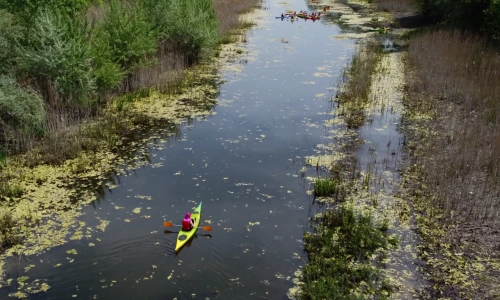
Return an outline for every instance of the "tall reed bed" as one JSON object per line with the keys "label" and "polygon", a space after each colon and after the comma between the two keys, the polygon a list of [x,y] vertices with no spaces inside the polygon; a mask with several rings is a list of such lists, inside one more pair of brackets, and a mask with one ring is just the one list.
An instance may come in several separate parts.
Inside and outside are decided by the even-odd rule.
{"label": "tall reed bed", "polygon": [[500,139],[498,128],[500,117],[498,98],[500,91],[500,55],[490,48],[486,41],[473,34],[446,30],[435,30],[422,33],[410,39],[408,49],[407,87],[408,94],[404,101],[406,106],[402,124],[408,136],[408,153],[412,159],[411,164],[403,175],[404,186],[409,187],[409,192],[406,196],[414,205],[418,214],[417,223],[423,242],[421,255],[426,261],[425,273],[433,288],[425,291],[431,298],[440,297],[459,299],[497,299],[500,295],[498,287],[498,269],[500,240],[498,231],[500,207],[499,162]]}
{"label": "tall reed bed", "polygon": [[409,64],[413,67],[415,77],[408,81],[409,94],[413,95],[410,105],[418,112],[430,116],[436,120],[428,123],[431,129],[430,135],[422,135],[423,154],[419,162],[423,167],[429,187],[435,196],[431,202],[444,211],[446,218],[451,221],[462,222],[467,226],[490,225],[497,224],[500,211],[500,133],[498,129],[500,122],[500,103],[498,99],[500,92],[500,54],[488,49],[485,41],[475,35],[449,31],[435,31],[425,33],[411,40],[408,49]]}
{"label": "tall reed bed", "polygon": [[219,22],[219,32],[223,35],[227,34],[233,29],[238,27],[243,23],[240,19],[239,15],[245,13],[258,6],[261,2],[261,0],[250,0],[246,1],[238,0],[214,0],[213,2],[215,11]]}

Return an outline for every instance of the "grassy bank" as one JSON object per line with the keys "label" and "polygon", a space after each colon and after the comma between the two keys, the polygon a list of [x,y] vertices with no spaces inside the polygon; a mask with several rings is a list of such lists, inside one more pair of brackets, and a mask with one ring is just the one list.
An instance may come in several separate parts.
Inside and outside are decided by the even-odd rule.
{"label": "grassy bank", "polygon": [[[408,34],[396,43],[403,46],[406,67],[404,106],[400,129],[404,136],[405,153],[398,199],[402,200],[396,203],[401,219],[414,219],[422,242],[418,245],[419,255],[426,262],[424,267],[425,289],[417,291],[418,295],[407,295],[427,299],[498,299],[500,295],[500,262],[498,220],[499,208],[498,135],[499,113],[498,98],[500,57],[495,47],[495,23],[486,21],[492,16],[499,20],[495,1],[463,1],[457,5],[448,1],[399,1],[382,0],[374,2],[379,10],[391,12],[406,24],[414,27],[417,23],[404,19],[414,15],[414,8],[425,9],[434,5],[443,12],[447,23],[456,27],[474,29],[465,23],[478,19],[479,32],[471,33],[431,28]],[[340,219],[346,200],[348,208],[363,202],[365,198],[372,198],[374,206],[380,205],[383,195],[367,197],[358,192],[371,185],[376,177],[367,170],[357,179],[356,157],[344,149],[356,149],[355,134],[347,130],[341,138],[335,137],[343,150],[332,158],[309,158],[308,163],[319,168],[322,164],[331,171],[331,178],[314,179],[314,193],[320,203],[333,203],[334,209],[313,219],[313,238],[306,234],[306,245],[312,265],[307,265],[302,276],[310,281],[301,285],[303,290],[309,291],[301,297],[309,299],[333,298],[344,291],[338,285],[350,288],[351,293],[343,298],[377,298],[377,292],[359,294],[352,281],[342,282],[342,275],[328,272],[343,250],[337,249],[337,257],[327,251],[339,242],[342,246],[351,243],[336,236],[342,231],[342,222],[322,221],[322,217],[334,212]],[[349,83],[339,89],[339,112],[346,128],[356,129],[368,121],[362,95],[344,108],[342,96],[350,98],[349,84],[359,84],[363,96],[363,81],[344,77],[343,82]],[[385,286],[383,279],[378,284],[363,285],[366,289]],[[486,4],[486,8],[475,16],[474,9]],[[379,297],[385,297],[388,290],[380,290]],[[319,277],[307,277],[306,273],[311,271]],[[342,270],[342,274],[351,274],[349,270]],[[357,70],[354,62],[351,73]],[[383,67],[376,72],[385,72]],[[318,243],[317,239],[329,242]],[[479,36],[486,33],[486,39]],[[327,225],[334,233],[328,232]],[[377,228],[376,222],[371,228]],[[321,275],[327,276],[320,280]]]}
{"label": "grassy bank", "polygon": [[[235,22],[233,16],[226,18],[219,12],[220,19],[215,19],[215,27],[217,39],[199,51],[208,55],[197,64],[185,69],[192,62],[184,63],[186,52],[172,51],[177,45],[170,40],[158,40],[156,52],[141,57],[146,63],[127,75],[116,88],[96,94],[93,102],[88,107],[72,106],[69,99],[59,97],[54,107],[35,86],[30,86],[31,79],[25,76],[26,82],[20,82],[15,72],[9,75],[10,85],[24,97],[38,97],[41,106],[47,109],[37,126],[43,127],[43,136],[33,136],[32,131],[22,128],[10,117],[11,124],[4,121],[5,145],[12,147],[1,153],[0,192],[0,267],[4,266],[4,260],[11,256],[30,256],[64,243],[68,240],[79,240],[95,231],[83,222],[74,222],[81,214],[80,206],[100,201],[108,189],[114,188],[116,177],[149,163],[150,147],[158,147],[179,137],[181,123],[195,120],[211,114],[219,92],[220,79],[217,71],[224,56],[230,55],[228,50],[221,51],[214,42],[221,43],[225,34],[232,35],[231,41],[235,41],[237,34],[243,35],[242,28],[249,28],[249,21]],[[85,7],[86,16],[97,21],[96,26],[105,26],[105,10],[96,3]],[[215,6],[224,7],[227,14],[250,11],[259,1],[248,1],[232,10],[221,5],[222,1],[214,1]],[[0,287],[9,284],[0,268]],[[6,99],[15,104],[19,97]],[[27,145],[19,155],[13,153]],[[219,60],[209,55],[221,54]],[[213,9],[208,11],[208,15],[215,16]],[[51,118],[57,119],[58,124],[51,123]],[[164,77],[152,80],[158,74]],[[197,16],[201,22],[204,16]],[[0,98],[7,94],[0,93]],[[69,105],[60,106],[63,102]]]}
{"label": "grassy bank", "polygon": [[[238,14],[254,7],[259,1],[202,0],[174,1],[94,1],[83,1],[69,1],[57,3],[53,1],[15,2],[0,1],[0,59],[3,63],[0,68],[1,152],[8,156],[28,151],[40,142],[57,139],[65,143],[66,136],[61,136],[59,132],[100,115],[110,100],[118,95],[133,92],[143,92],[150,89],[165,90],[167,84],[178,80],[178,73],[203,58],[217,54],[216,45],[226,41],[230,30],[239,27]],[[74,151],[61,148],[59,162],[74,157]]]}
{"label": "grassy bank", "polygon": [[499,193],[498,125],[500,120],[498,101],[500,78],[497,73],[500,66],[500,55],[487,46],[486,41],[473,34],[465,34],[450,30],[427,31],[409,39],[407,73],[408,96],[405,102],[404,128],[408,138],[407,154],[411,163],[405,173],[405,185],[409,202],[414,204],[418,212],[418,223],[419,231],[424,240],[421,251],[422,255],[427,261],[427,275],[434,285],[426,292],[432,297],[450,297],[454,299],[497,299],[500,295],[499,285],[500,277],[500,262],[498,222],[498,214],[500,210]]}

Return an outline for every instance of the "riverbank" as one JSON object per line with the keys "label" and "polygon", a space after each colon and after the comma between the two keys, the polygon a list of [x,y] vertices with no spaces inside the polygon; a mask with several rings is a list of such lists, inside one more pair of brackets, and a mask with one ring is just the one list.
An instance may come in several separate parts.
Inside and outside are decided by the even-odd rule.
{"label": "riverbank", "polygon": [[[500,271],[496,217],[498,209],[497,192],[496,144],[497,107],[490,102],[499,83],[491,70],[497,69],[498,54],[489,49],[480,38],[449,31],[428,32],[412,35],[397,28],[397,24],[418,28],[423,19],[411,12],[411,6],[381,0],[378,8],[392,13],[397,19],[386,19],[384,24],[391,24],[393,33],[375,43],[387,45],[392,52],[383,54],[371,80],[356,81],[358,65],[377,65],[362,54],[368,49],[361,47],[345,76],[348,84],[339,88],[333,113],[341,117],[331,117],[341,128],[335,128],[335,144],[317,146],[328,151],[324,156],[308,158],[307,163],[326,172],[326,178],[311,178],[316,196],[334,196],[317,198],[320,213],[312,217],[311,232],[305,235],[306,247],[310,260],[297,282],[299,287],[288,294],[293,298],[308,299],[323,298],[334,299],[338,293],[358,297],[400,298],[497,299],[500,294],[498,287]],[[353,211],[358,213],[353,222],[364,222],[367,232],[393,232],[400,240],[398,250],[393,252],[384,243],[369,263],[378,273],[363,272],[369,280],[355,272],[362,270],[368,254],[354,255],[357,251],[370,249],[364,244],[330,253],[329,249],[352,244],[357,239],[355,233],[345,240],[345,222],[332,222],[337,219],[348,220]],[[367,14],[366,4],[348,2],[347,6],[355,7],[360,16],[353,17],[345,16],[346,7],[340,10],[338,19],[348,20],[350,26],[362,28],[381,17]],[[383,132],[392,129],[396,140],[386,137],[386,141],[376,140],[369,128],[389,116],[393,120],[375,131]],[[336,272],[332,261],[354,268]],[[366,215],[384,217],[378,222],[366,221]],[[366,33],[346,34],[350,38],[367,38]],[[399,262],[394,264],[378,259],[385,255]],[[377,76],[386,76],[386,81],[376,83]],[[377,107],[377,97],[388,102]],[[348,253],[351,261],[341,257],[338,253]],[[374,103],[377,108],[378,116],[370,109]],[[348,228],[363,228],[351,222]],[[338,274],[349,274],[350,282]],[[361,91],[355,95],[350,92],[357,88]],[[475,74],[480,74],[481,82],[477,82]],[[313,6],[329,5],[324,1]],[[324,269],[319,273],[313,271],[320,268]]]}
{"label": "riverbank", "polygon": [[[342,23],[355,33],[345,33],[334,38],[360,38],[359,47],[347,66],[341,79],[331,96],[332,105],[326,125],[328,138],[333,142],[318,146],[323,155],[306,157],[306,164],[318,170],[318,177],[309,178],[313,186],[312,193],[315,199],[312,210],[311,231],[305,234],[306,249],[310,261],[297,275],[298,288],[290,289],[289,297],[297,299],[336,299],[376,297],[382,299],[411,298],[423,283],[418,267],[421,263],[417,256],[418,238],[414,232],[415,223],[408,211],[408,206],[399,195],[399,165],[401,161],[403,136],[398,132],[398,121],[402,113],[404,79],[403,54],[395,50],[392,37],[386,29],[382,35],[372,28],[384,28],[393,22],[386,14],[370,13],[371,8],[367,3],[358,2],[345,4],[332,4],[328,21]],[[322,2],[312,4],[315,8],[330,4]]]}
{"label": "riverbank", "polygon": [[408,42],[408,57],[406,74],[408,90],[402,122],[402,129],[407,138],[406,156],[408,164],[403,173],[403,185],[407,201],[412,204],[416,212],[419,232],[424,242],[420,245],[420,255],[426,262],[425,274],[433,286],[424,293],[431,298],[440,297],[458,299],[499,299],[500,261],[498,222],[497,217],[500,208],[498,200],[498,106],[494,104],[500,82],[494,71],[498,69],[499,54],[488,46],[480,37],[472,34],[464,34],[451,30],[432,30],[411,38]]}
{"label": "riverbank", "polygon": [[[100,110],[99,117],[57,132],[56,143],[42,143],[25,154],[8,157],[0,174],[3,184],[4,199],[0,206],[0,242],[2,253],[0,259],[0,287],[11,285],[11,279],[5,278],[3,267],[6,259],[10,257],[27,257],[41,253],[72,240],[79,240],[90,237],[93,233],[105,231],[109,221],[102,220],[97,227],[89,227],[83,222],[74,222],[82,213],[82,207],[100,201],[106,191],[114,188],[118,176],[128,174],[133,170],[149,164],[151,152],[170,140],[178,139],[181,124],[212,115],[219,92],[220,80],[218,70],[228,61],[234,61],[244,52],[245,32],[252,24],[255,14],[246,14],[230,23],[232,30],[225,29],[227,39],[215,50],[217,57],[208,57],[200,63],[186,70],[177,72],[176,81],[163,85],[161,89],[143,88],[134,93],[116,97]],[[43,290],[20,284],[18,297]],[[73,149],[72,158],[60,160],[59,152],[64,147]],[[241,13],[253,9],[255,2],[247,2],[237,7]],[[52,154],[59,157],[53,161],[45,160]]]}

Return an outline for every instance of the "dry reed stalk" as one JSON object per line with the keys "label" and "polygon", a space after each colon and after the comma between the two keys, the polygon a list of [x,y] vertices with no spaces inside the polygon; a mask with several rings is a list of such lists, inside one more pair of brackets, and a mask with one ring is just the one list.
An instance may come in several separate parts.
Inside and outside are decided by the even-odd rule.
{"label": "dry reed stalk", "polygon": [[496,53],[488,50],[486,43],[475,35],[448,31],[437,31],[426,33],[410,41],[408,52],[409,60],[418,80],[409,81],[409,93],[418,96],[419,101],[428,103],[423,106],[434,109],[435,120],[431,124],[431,135],[423,145],[425,156],[420,162],[424,167],[430,190],[437,198],[433,204],[443,209],[446,217],[451,222],[471,225],[496,226],[500,212],[500,133],[498,129],[500,122],[500,105],[497,98],[500,93],[500,56]]}
{"label": "dry reed stalk", "polygon": [[246,1],[238,0],[213,0],[214,7],[220,26],[220,33],[224,35],[225,34],[229,33],[231,29],[237,28],[240,23],[239,14],[245,13],[258,6],[261,1],[259,0],[250,0]]}

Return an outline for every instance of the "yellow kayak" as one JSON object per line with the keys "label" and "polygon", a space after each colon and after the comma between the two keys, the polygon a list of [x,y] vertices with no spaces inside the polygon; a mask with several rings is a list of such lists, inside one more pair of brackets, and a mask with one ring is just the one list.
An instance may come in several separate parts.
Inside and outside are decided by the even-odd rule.
{"label": "yellow kayak", "polygon": [[176,246],[175,250],[178,251],[194,236],[198,228],[200,222],[201,216],[201,209],[202,201],[198,206],[191,215],[191,219],[194,220],[194,224],[193,228],[189,231],[185,231],[181,228],[178,234],[178,237],[176,242]]}

